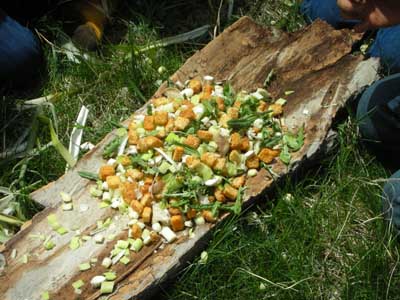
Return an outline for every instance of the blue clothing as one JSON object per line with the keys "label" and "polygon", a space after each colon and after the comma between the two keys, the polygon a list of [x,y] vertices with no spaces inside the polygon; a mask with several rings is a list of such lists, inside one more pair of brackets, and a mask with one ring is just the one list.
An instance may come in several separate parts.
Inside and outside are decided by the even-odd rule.
{"label": "blue clothing", "polygon": [[[389,28],[379,29],[374,42],[367,53],[373,57],[380,57],[382,62],[391,73],[395,73],[400,72],[400,24]],[[302,4],[301,10],[307,21],[311,22],[319,18],[327,22],[336,28],[353,27],[358,21],[345,20],[341,17],[339,8],[336,0],[305,0]]]}
{"label": "blue clothing", "polygon": [[42,53],[39,41],[29,29],[23,26],[8,16],[5,16],[0,22],[0,82],[8,82],[23,83],[31,79],[35,79],[37,73],[42,63]]}

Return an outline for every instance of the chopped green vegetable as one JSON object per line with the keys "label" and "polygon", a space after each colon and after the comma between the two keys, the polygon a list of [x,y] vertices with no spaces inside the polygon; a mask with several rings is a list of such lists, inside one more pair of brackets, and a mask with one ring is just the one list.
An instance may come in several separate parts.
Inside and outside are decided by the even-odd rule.
{"label": "chopped green vegetable", "polygon": [[131,250],[136,251],[134,252],[138,252],[142,249],[143,245],[143,241],[139,238],[137,239],[136,239],[132,245]]}
{"label": "chopped green vegetable", "polygon": [[81,244],[80,242],[80,238],[78,237],[72,237],[71,242],[70,240],[70,244],[69,246],[71,250],[75,250],[79,248]]}
{"label": "chopped green vegetable", "polygon": [[100,179],[99,178],[98,174],[90,172],[84,171],[78,171],[79,176],[85,179],[96,181]]}
{"label": "chopped green vegetable", "polygon": [[66,228],[61,226],[62,227],[60,227],[56,230],[58,234],[63,235],[69,232]]}
{"label": "chopped green vegetable", "polygon": [[116,279],[117,277],[116,273],[114,272],[107,272],[103,274],[107,281],[112,281]]}
{"label": "chopped green vegetable", "polygon": [[76,281],[72,283],[72,287],[75,289],[79,289],[85,285],[83,284],[85,284],[83,280],[80,280]]}
{"label": "chopped green vegetable", "polygon": [[47,250],[51,250],[57,245],[51,240],[49,240],[44,243],[44,248]]}
{"label": "chopped green vegetable", "polygon": [[203,179],[204,180],[208,180],[212,178],[214,174],[211,168],[205,164],[204,163],[200,163],[196,165],[194,169]]}
{"label": "chopped green vegetable", "polygon": [[41,299],[44,300],[49,300],[50,298],[49,293],[47,290],[45,293],[44,291],[41,295]]}
{"label": "chopped green vegetable", "polygon": [[289,147],[286,145],[284,145],[282,150],[280,154],[280,159],[283,163],[288,164],[290,163],[291,159],[291,154],[289,152]]}
{"label": "chopped green vegetable", "polygon": [[127,265],[130,261],[131,260],[127,257],[125,256],[121,258],[120,261],[122,263],[125,265]]}
{"label": "chopped green vegetable", "polygon": [[101,284],[101,288],[100,290],[101,294],[109,294],[113,292],[114,288],[114,282],[112,281],[106,281]]}
{"label": "chopped green vegetable", "polygon": [[120,249],[127,249],[129,246],[129,242],[124,240],[121,240],[117,241],[116,247]]}
{"label": "chopped green vegetable", "polygon": [[118,136],[108,144],[106,145],[104,149],[103,156],[106,159],[111,158],[116,156],[118,150],[121,144],[123,139],[119,136]]}
{"label": "chopped green vegetable", "polygon": [[58,222],[55,214],[50,214],[47,218],[49,226],[54,230],[56,231],[57,230],[61,227]]}
{"label": "chopped green vegetable", "polygon": [[83,263],[79,265],[80,272],[81,271],[85,271],[90,269],[91,267],[90,263]]}

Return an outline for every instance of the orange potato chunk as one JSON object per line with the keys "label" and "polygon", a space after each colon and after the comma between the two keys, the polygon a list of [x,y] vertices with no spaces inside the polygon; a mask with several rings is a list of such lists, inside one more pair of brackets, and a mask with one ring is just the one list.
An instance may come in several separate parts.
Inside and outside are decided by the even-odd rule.
{"label": "orange potato chunk", "polygon": [[258,158],[263,161],[263,162],[267,164],[271,163],[274,159],[275,157],[279,156],[280,152],[278,150],[274,150],[267,148],[263,148],[258,155]]}
{"label": "orange potato chunk", "polygon": [[106,165],[100,167],[99,174],[100,179],[104,181],[108,176],[112,176],[115,175],[115,170],[114,166]]}
{"label": "orange potato chunk", "polygon": [[175,231],[180,231],[184,229],[184,220],[182,216],[183,215],[175,215],[171,217],[170,221],[172,230]]}

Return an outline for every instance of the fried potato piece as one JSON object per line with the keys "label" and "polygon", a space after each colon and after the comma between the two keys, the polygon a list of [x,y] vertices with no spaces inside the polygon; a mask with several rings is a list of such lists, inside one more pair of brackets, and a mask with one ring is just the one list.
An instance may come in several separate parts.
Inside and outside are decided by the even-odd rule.
{"label": "fried potato piece", "polygon": [[149,150],[157,147],[161,147],[163,146],[163,142],[159,138],[152,136],[148,136],[139,140],[138,146],[140,151],[143,152],[145,152]]}
{"label": "fried potato piece", "polygon": [[115,170],[114,166],[106,165],[100,167],[99,174],[100,179],[104,181],[108,176],[112,176],[115,175]]}
{"label": "fried potato piece", "polygon": [[106,179],[107,184],[110,189],[114,189],[113,190],[118,188],[121,182],[120,178],[117,176],[108,176]]}
{"label": "fried potato piece", "polygon": [[213,134],[210,132],[206,130],[199,130],[197,131],[197,135],[202,141],[206,141],[208,142],[212,140],[213,138]]}
{"label": "fried potato piece", "polygon": [[155,127],[154,116],[150,116],[146,115],[144,119],[143,126],[144,129],[148,131],[151,131],[155,129]]}
{"label": "fried potato piece", "polygon": [[173,153],[173,157],[172,157],[174,161],[178,162],[181,161],[184,153],[184,148],[180,146],[177,146],[174,151]]}
{"label": "fried potato piece", "polygon": [[224,196],[228,198],[230,200],[234,200],[236,199],[238,194],[238,190],[233,187],[230,185],[225,185],[223,192]]}
{"label": "fried potato piece", "polygon": [[158,111],[154,113],[154,122],[156,126],[165,126],[168,122],[169,118],[168,116],[168,112],[164,111]]}
{"label": "fried potato piece", "polygon": [[193,135],[188,135],[184,142],[184,144],[193,148],[196,149],[199,147],[201,142],[199,138]]}
{"label": "fried potato piece", "polygon": [[250,169],[258,169],[260,166],[260,162],[259,158],[255,155],[253,155],[249,157],[246,161],[246,167]]}
{"label": "fried potato piece", "polygon": [[276,104],[271,104],[268,108],[268,110],[271,110],[274,117],[281,115],[283,113],[283,109],[282,105]]}
{"label": "fried potato piece", "polygon": [[275,150],[274,150],[267,148],[263,148],[258,155],[258,158],[262,161],[267,164],[271,163],[274,159],[274,158],[279,156],[280,152],[281,151]]}
{"label": "fried potato piece", "polygon": [[175,119],[174,124],[176,128],[176,129],[181,131],[185,130],[190,123],[190,119],[183,117],[180,116]]}
{"label": "fried potato piece", "polygon": [[193,90],[194,94],[197,94],[201,92],[202,90],[202,84],[200,80],[192,79],[194,80],[190,80],[188,86],[190,88]]}
{"label": "fried potato piece", "polygon": [[184,229],[184,220],[182,216],[183,215],[175,215],[171,217],[170,221],[172,230],[176,232],[176,231],[180,231]]}
{"label": "fried potato piece", "polygon": [[241,148],[241,135],[238,133],[236,132],[232,134],[230,138],[230,149],[233,150],[240,150]]}

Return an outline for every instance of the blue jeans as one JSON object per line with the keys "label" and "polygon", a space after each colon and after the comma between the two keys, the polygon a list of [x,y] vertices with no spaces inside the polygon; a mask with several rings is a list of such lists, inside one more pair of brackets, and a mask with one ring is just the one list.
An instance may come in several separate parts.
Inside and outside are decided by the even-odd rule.
{"label": "blue jeans", "polygon": [[37,80],[37,75],[42,63],[42,52],[39,41],[29,29],[23,26],[8,16],[3,17],[2,19],[0,15],[0,83],[5,83],[3,82],[19,84],[29,83],[30,80]]}
{"label": "blue jeans", "polygon": [[[369,50],[368,54],[373,57],[380,57],[382,62],[388,69],[392,73],[400,72],[400,25],[378,30],[376,38],[374,42]],[[307,21],[311,22],[318,18],[327,22],[336,28],[353,27],[357,22],[356,20],[345,20],[341,17],[339,9],[335,0],[304,0],[302,4],[301,10]]]}

